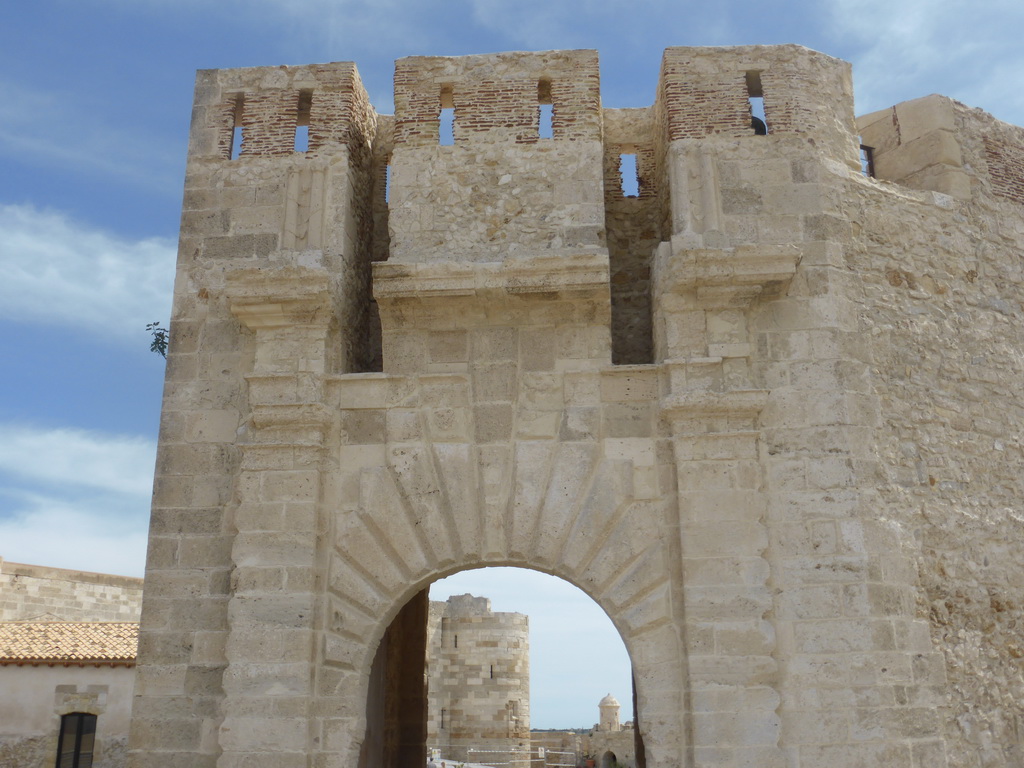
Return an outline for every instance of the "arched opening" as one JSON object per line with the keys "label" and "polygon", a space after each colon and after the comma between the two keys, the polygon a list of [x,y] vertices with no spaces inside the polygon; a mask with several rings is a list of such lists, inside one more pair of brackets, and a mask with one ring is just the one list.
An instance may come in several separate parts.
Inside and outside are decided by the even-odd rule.
{"label": "arched opening", "polygon": [[607,750],[602,755],[600,763],[600,768],[617,768],[618,764],[617,758],[614,752]]}
{"label": "arched opening", "polygon": [[[435,763],[469,762],[482,765],[541,766],[574,766],[595,751],[592,740],[599,727],[599,703],[611,688],[626,702],[635,702],[630,656],[617,630],[599,605],[570,582],[536,571],[519,568],[483,568],[458,572],[416,593],[401,609],[384,634],[373,661],[367,703],[367,730],[360,757],[360,768],[388,768],[431,760]],[[629,748],[629,759],[616,765],[644,765],[634,758],[643,748]],[[637,714],[626,711],[633,724]]]}

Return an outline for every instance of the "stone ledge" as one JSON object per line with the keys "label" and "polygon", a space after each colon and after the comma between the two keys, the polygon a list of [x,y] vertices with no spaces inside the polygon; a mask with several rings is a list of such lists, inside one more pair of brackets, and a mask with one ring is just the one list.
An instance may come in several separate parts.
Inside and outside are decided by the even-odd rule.
{"label": "stone ledge", "polygon": [[225,294],[229,299],[232,313],[250,329],[275,328],[311,324],[318,314],[322,315],[322,323],[326,325],[331,304],[330,293],[330,276],[326,270],[291,266],[273,266],[230,270],[226,276]]}
{"label": "stone ledge", "polygon": [[609,291],[609,263],[606,249],[592,251],[577,251],[567,254],[506,259],[500,262],[468,262],[414,263],[378,262],[373,264],[374,297],[381,302],[397,299],[466,296],[495,293],[517,295],[540,293],[576,298],[589,295],[607,298]]}
{"label": "stone ledge", "polygon": [[732,249],[684,249],[674,238],[672,242],[664,242],[659,245],[654,259],[652,280],[655,284],[657,293],[666,294],[693,293],[697,308],[712,309],[746,306],[759,295],[782,292],[794,275],[803,255],[798,246],[742,246]]}
{"label": "stone ledge", "polygon": [[661,406],[662,414],[669,418],[687,418],[691,419],[709,416],[729,416],[747,418],[754,418],[759,415],[766,403],[769,395],[769,390],[734,390],[723,392],[702,391],[677,393],[664,399]]}

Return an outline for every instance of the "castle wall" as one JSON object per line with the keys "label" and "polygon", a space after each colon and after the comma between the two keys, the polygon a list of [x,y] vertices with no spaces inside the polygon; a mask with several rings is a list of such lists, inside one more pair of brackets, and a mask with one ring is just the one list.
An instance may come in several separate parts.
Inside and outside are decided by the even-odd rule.
{"label": "castle wall", "polygon": [[[668,198],[667,177],[659,172],[657,147],[662,145],[656,110],[652,108],[622,110],[604,109],[604,157],[603,166],[605,227],[609,258],[611,300],[612,358],[615,364],[641,364],[653,362],[653,347],[651,289],[651,258],[658,245],[665,237],[663,227]],[[636,194],[627,194],[620,166],[623,155],[631,155],[636,169]]]}
{"label": "castle wall", "polygon": [[[596,51],[554,51],[524,56],[517,54],[469,57],[412,57],[396,62],[395,85],[396,124],[391,214],[392,260],[401,262],[490,261],[540,252],[590,251],[604,246],[601,188],[601,114]],[[443,96],[454,111],[454,145],[439,147],[439,122]],[[552,108],[552,138],[539,137],[540,91],[546,89]]]}
{"label": "castle wall", "polygon": [[138,621],[142,600],[142,579],[84,572],[8,562],[0,559],[0,621],[51,620],[74,621]]}
{"label": "castle wall", "polygon": [[[967,185],[953,188],[970,192],[964,202],[942,194],[913,193],[891,184],[864,182],[853,185],[847,197],[852,220],[875,236],[861,239],[848,252],[845,269],[857,276],[859,329],[872,348],[871,384],[881,400],[880,427],[873,432],[881,491],[877,513],[887,535],[900,538],[913,553],[914,577],[924,589],[916,597],[915,610],[928,621],[934,646],[940,649],[946,663],[931,672],[918,665],[901,674],[931,680],[939,693],[952,766],[1013,765],[1019,758],[1022,679],[1020,661],[1022,531],[1019,513],[1024,490],[1020,436],[1024,418],[1018,390],[1024,374],[1024,283],[1020,254],[1024,243],[1020,201],[1007,191],[1005,164],[992,163],[991,146],[1009,147],[1008,156],[1024,148],[1024,130],[1001,123],[978,111],[935,96],[909,103],[912,109],[942,115],[938,125],[958,147],[959,167],[977,169]],[[846,589],[843,597],[853,610],[864,603],[864,594]],[[897,108],[905,140],[909,121],[902,106]],[[886,599],[914,600],[913,594],[889,594]]]}
{"label": "castle wall", "polygon": [[[953,196],[862,176],[848,64],[796,46],[667,49],[650,110],[601,110],[593,51],[403,59],[397,63],[394,131],[368,107],[351,64],[200,73],[158,463],[133,735],[136,766],[351,766],[380,727],[372,663],[394,617],[433,580],[467,568],[510,564],[551,573],[579,586],[606,611],[623,638],[635,670],[638,759],[651,766],[906,765],[991,764],[1013,760],[1019,674],[1014,671],[1015,465],[1020,208],[1016,194],[1020,131],[956,106],[936,106],[939,128],[922,127],[923,145],[874,118],[880,169],[924,188],[953,171],[970,178]],[[635,200],[615,189],[615,156],[636,148],[641,185]],[[376,356],[364,330],[373,313],[366,278],[369,260],[381,329],[380,373],[362,373]],[[381,163],[391,165],[388,259],[382,261]],[[229,159],[224,128],[239,122],[251,134],[249,155]],[[310,152],[284,151],[309,103]],[[442,110],[455,109],[454,145],[440,146]],[[553,138],[541,138],[538,116],[546,98],[553,103]],[[767,134],[751,124],[751,99],[763,99]],[[325,104],[339,117],[315,127]]]}

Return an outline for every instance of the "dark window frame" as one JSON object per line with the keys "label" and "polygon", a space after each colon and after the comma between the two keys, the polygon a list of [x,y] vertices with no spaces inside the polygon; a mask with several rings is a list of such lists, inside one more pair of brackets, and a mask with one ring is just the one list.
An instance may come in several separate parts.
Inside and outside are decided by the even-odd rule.
{"label": "dark window frame", "polygon": [[[61,721],[58,739],[56,763],[56,768],[91,768],[94,762],[95,744],[95,738],[97,727],[97,715],[83,712],[72,712],[61,716]],[[68,736],[74,739],[71,748],[66,750],[65,740]],[[83,749],[83,739],[88,741]]]}

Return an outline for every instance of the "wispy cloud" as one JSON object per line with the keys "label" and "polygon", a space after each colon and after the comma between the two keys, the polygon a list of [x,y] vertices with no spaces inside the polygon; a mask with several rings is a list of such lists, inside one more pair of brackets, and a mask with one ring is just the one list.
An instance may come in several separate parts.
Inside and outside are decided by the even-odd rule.
{"label": "wispy cloud", "polygon": [[1024,53],[1019,45],[1019,31],[1024,25],[1024,6],[1014,0],[990,0],[981,4],[972,0],[862,0],[854,4],[844,0],[830,0],[828,6],[831,35],[851,54],[858,93],[858,112],[868,112],[903,100],[938,92],[980,106],[1010,121],[1024,121],[1024,100],[1019,93],[1020,71],[1024,64]]}
{"label": "wispy cloud", "polygon": [[67,325],[109,338],[119,338],[136,345],[139,331],[148,322],[169,318],[175,260],[175,247],[171,241],[161,238],[129,240],[77,223],[57,212],[39,210],[30,206],[0,205],[0,317],[53,325]]}
{"label": "wispy cloud", "polygon": [[44,429],[0,423],[0,472],[27,480],[68,487],[87,487],[101,491],[147,497],[151,489],[156,447],[153,441],[142,437],[113,435],[70,429]]}
{"label": "wispy cloud", "polygon": [[0,154],[24,160],[29,157],[35,165],[56,166],[85,174],[113,177],[120,182],[176,198],[185,144],[170,146],[149,140],[135,131],[105,120],[95,104],[83,103],[80,95],[74,93],[48,92],[0,79]]}
{"label": "wispy cloud", "polygon": [[136,518],[119,517],[112,519],[108,511],[86,502],[76,504],[44,496],[28,498],[11,516],[0,514],[0,556],[9,561],[139,577],[144,572],[148,519],[145,506]]}
{"label": "wispy cloud", "polygon": [[154,442],[143,438],[67,429],[39,429],[22,425],[0,424],[0,555],[6,559],[53,566],[132,575],[143,571],[155,449]]}

